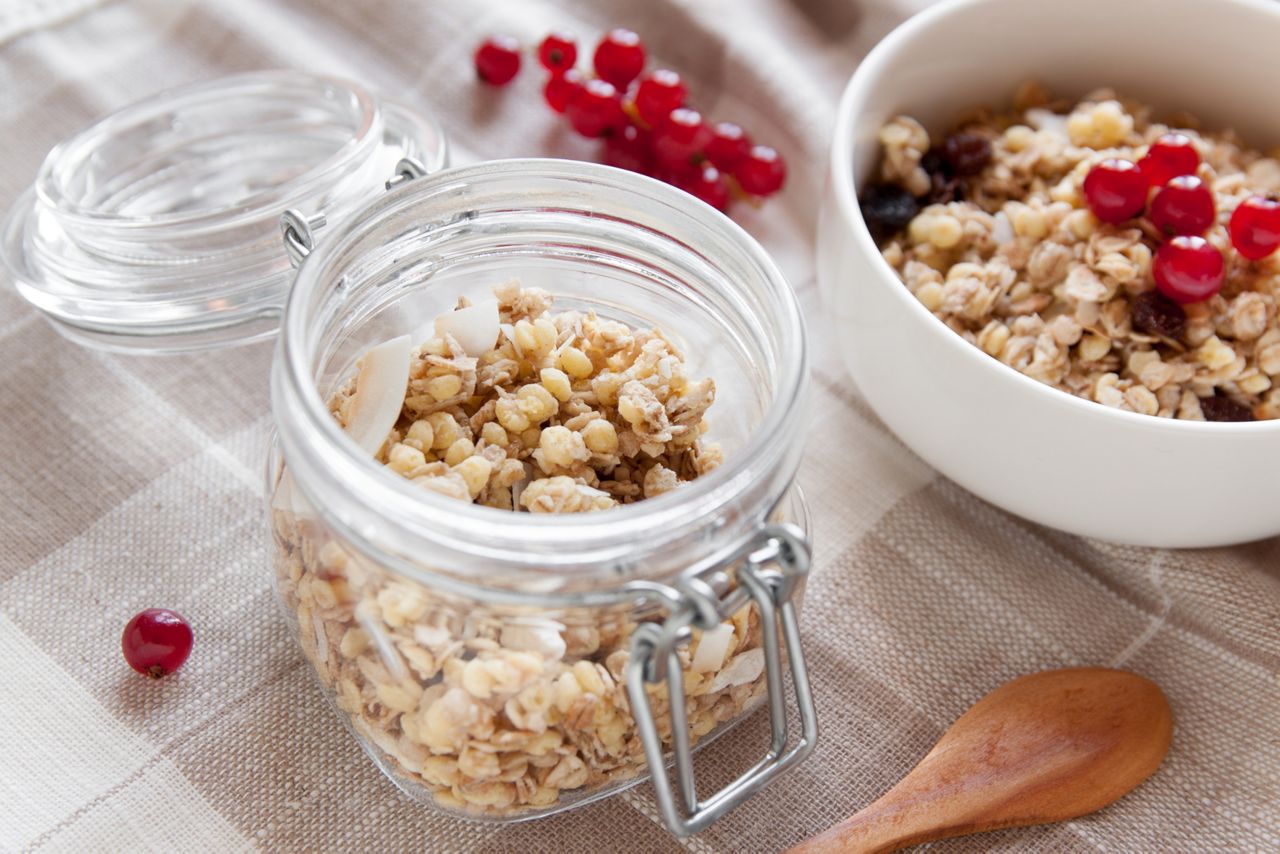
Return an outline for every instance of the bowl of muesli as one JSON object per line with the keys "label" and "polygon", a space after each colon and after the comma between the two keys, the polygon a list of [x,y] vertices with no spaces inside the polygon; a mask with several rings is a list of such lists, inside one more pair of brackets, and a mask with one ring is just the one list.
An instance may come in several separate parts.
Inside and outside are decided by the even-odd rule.
{"label": "bowl of muesli", "polygon": [[1197,547],[1243,542],[1280,534],[1280,254],[1280,116],[1262,109],[1280,72],[1280,6],[1249,0],[1086,0],[1071,4],[1033,4],[1011,0],[961,0],[936,6],[905,22],[870,53],[850,82],[840,106],[818,241],[820,287],[851,375],[875,412],[903,441],[942,473],[994,504],[1040,524],[1112,541],[1163,547]]}

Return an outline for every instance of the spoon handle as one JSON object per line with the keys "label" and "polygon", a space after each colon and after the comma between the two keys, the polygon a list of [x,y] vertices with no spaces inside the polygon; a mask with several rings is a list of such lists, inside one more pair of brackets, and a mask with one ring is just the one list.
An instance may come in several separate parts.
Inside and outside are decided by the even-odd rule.
{"label": "spoon handle", "polygon": [[843,854],[847,852],[859,852],[863,854],[878,854],[895,851],[914,843],[922,843],[933,839],[927,834],[918,836],[914,828],[904,826],[905,822],[893,812],[883,812],[878,809],[880,802],[876,802],[853,816],[812,838],[791,849],[787,854]]}

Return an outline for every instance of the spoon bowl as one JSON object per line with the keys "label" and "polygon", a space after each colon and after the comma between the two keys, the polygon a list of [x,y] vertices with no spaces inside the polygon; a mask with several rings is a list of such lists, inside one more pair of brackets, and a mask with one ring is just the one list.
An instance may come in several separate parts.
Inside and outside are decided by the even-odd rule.
{"label": "spoon bowl", "polygon": [[833,854],[837,852],[885,852],[933,840],[1003,828],[1064,821],[1099,810],[1123,796],[1156,771],[1170,747],[1173,726],[1171,709],[1161,689],[1148,679],[1124,671],[1102,668],[1069,668],[1022,676],[990,692],[956,721],[914,769],[881,798],[843,822],[789,850],[793,854]]}

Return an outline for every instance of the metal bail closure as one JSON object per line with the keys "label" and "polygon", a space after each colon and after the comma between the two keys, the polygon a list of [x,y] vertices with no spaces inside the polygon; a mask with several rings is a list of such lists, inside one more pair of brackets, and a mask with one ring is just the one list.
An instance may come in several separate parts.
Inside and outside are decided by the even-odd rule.
{"label": "metal bail closure", "polygon": [[296,209],[292,208],[285,211],[280,220],[282,238],[292,266],[297,268],[314,247],[314,232],[326,225],[326,219],[323,213],[317,213],[308,217]]}
{"label": "metal bail closure", "polygon": [[[680,838],[699,832],[808,756],[817,742],[817,721],[800,639],[793,593],[810,569],[810,549],[801,531],[792,525],[770,525],[718,560],[706,578],[693,578],[680,585],[682,605],[664,623],[644,623],[634,632],[626,675],[630,703],[650,769],[660,811],[669,829]],[[764,757],[729,785],[705,800],[699,800],[696,789],[682,671],[676,650],[690,639],[692,627],[709,631],[749,602],[754,602],[760,613],[772,741]],[[672,759],[681,806],[677,806],[664,762],[664,748],[644,686],[665,678],[669,691]],[[788,749],[788,729],[781,650],[785,642],[801,726],[800,740]],[[741,562],[737,570],[738,587],[725,595],[728,579],[722,569]]]}
{"label": "metal bail closure", "polygon": [[422,177],[427,174],[427,169],[421,162],[412,157],[404,157],[397,162],[394,173],[384,184],[386,190],[391,190],[408,181]]}
{"label": "metal bail closure", "polygon": [[[282,214],[280,222],[281,234],[288,256],[293,267],[298,267],[315,246],[315,232],[326,225],[326,219],[323,213],[317,213],[309,217],[296,208],[290,208]],[[384,184],[386,190],[391,190],[402,184],[428,174],[427,168],[417,159],[405,156],[397,162],[393,175]]]}

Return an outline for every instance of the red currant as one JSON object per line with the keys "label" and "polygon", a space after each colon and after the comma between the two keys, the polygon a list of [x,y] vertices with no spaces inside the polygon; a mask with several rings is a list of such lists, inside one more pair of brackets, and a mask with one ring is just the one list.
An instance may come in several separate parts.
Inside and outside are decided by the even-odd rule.
{"label": "red currant", "polygon": [[568,105],[582,85],[582,75],[576,70],[571,68],[561,74],[553,74],[548,80],[544,87],[543,93],[545,102],[556,112],[563,113]]}
{"label": "red currant", "polygon": [[645,76],[638,85],[635,96],[635,107],[641,118],[652,127],[658,125],[674,110],[682,106],[687,96],[687,89],[678,73],[664,69],[658,69]]}
{"label": "red currant", "polygon": [[1199,302],[1212,296],[1220,290],[1224,279],[1224,261],[1219,250],[1200,236],[1176,236],[1159,247],[1153,261],[1153,274],[1157,288],[1163,294],[1179,304]]}
{"label": "red currant", "polygon": [[165,609],[147,609],[134,616],[127,624],[122,635],[121,643],[124,656],[129,665],[137,672],[155,679],[159,679],[179,669],[189,657],[193,643],[193,633],[191,627],[182,616],[173,611]]}
{"label": "red currant", "polygon": [[593,63],[596,73],[602,78],[620,89],[624,88],[641,73],[644,67],[646,56],[645,48],[639,36],[631,30],[619,28],[609,32],[598,45],[594,54]]}
{"label": "red currant", "polygon": [[1229,222],[1229,230],[1232,244],[1241,255],[1250,260],[1259,260],[1269,255],[1280,246],[1280,200],[1256,195],[1243,200],[1233,212]]}
{"label": "red currant", "polygon": [[680,187],[704,202],[721,211],[726,211],[729,205],[730,193],[728,183],[718,169],[709,164],[705,164],[679,183]]}
{"label": "red currant", "polygon": [[500,86],[509,83],[520,71],[521,61],[519,42],[509,36],[497,35],[485,40],[476,51],[474,58],[478,78],[487,83]]}
{"label": "red currant", "polygon": [[586,82],[576,91],[566,107],[566,115],[574,129],[582,135],[591,138],[605,136],[625,126],[626,118],[617,89],[605,80],[594,79]]}
{"label": "red currant", "polygon": [[608,165],[648,175],[654,171],[654,161],[651,134],[633,125],[628,124],[619,132],[611,135],[605,139],[603,160]]}
{"label": "red currant", "polygon": [[738,163],[733,174],[745,192],[762,197],[778,192],[783,186],[786,176],[786,165],[782,156],[773,148],[757,144],[751,148],[747,156]]}
{"label": "red currant", "polygon": [[1213,224],[1216,214],[1213,193],[1197,176],[1188,174],[1175,177],[1157,191],[1150,205],[1150,220],[1165,235],[1201,235]]}
{"label": "red currant", "polygon": [[574,68],[577,58],[577,48],[575,38],[570,34],[559,32],[552,32],[544,38],[540,45],[538,54],[540,63],[551,73],[563,72]]}
{"label": "red currant", "polygon": [[1137,163],[1151,186],[1159,187],[1176,177],[1195,173],[1200,161],[1200,157],[1191,139],[1184,134],[1174,132],[1163,135],[1151,144],[1147,154]]}
{"label": "red currant", "polygon": [[706,126],[700,113],[692,109],[676,108],[654,131],[654,151],[659,165],[672,172],[685,172],[692,166],[697,164],[712,136],[711,130]]}
{"label": "red currant", "polygon": [[1088,206],[1099,220],[1110,223],[1118,223],[1139,215],[1145,206],[1149,186],[1146,178],[1133,162],[1112,158],[1104,160],[1092,167],[1083,183],[1084,196]]}
{"label": "red currant", "polygon": [[723,172],[732,173],[742,159],[750,153],[752,144],[749,136],[739,125],[729,122],[719,122],[712,128],[712,137],[706,148],[706,154],[711,163]]}

